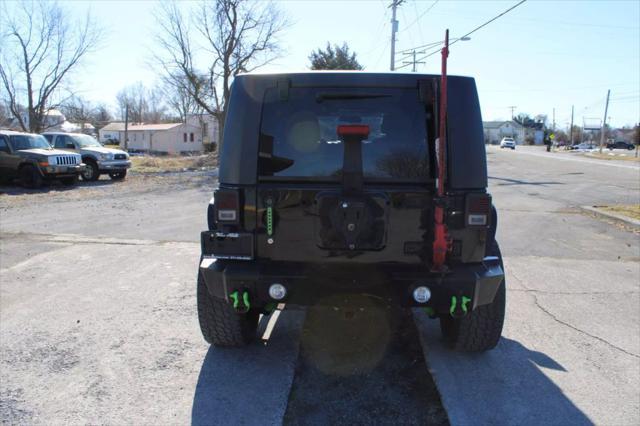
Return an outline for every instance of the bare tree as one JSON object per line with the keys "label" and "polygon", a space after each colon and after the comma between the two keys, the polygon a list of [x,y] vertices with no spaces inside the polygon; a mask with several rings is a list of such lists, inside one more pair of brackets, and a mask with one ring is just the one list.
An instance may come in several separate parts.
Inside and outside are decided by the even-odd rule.
{"label": "bare tree", "polygon": [[[4,2],[0,13],[0,25],[4,31],[0,34],[0,43],[2,50],[0,56],[0,78],[4,87],[6,102],[12,115],[23,130],[37,133],[43,129],[45,115],[50,108],[55,107],[54,95],[71,73],[98,44],[102,32],[88,14],[81,22],[74,22],[56,2],[26,0],[18,3]],[[21,104],[26,106],[26,114],[21,114],[20,108]],[[10,4],[13,10],[8,10]]]}
{"label": "bare tree", "polygon": [[67,120],[82,124],[91,122],[95,109],[89,101],[79,96],[73,96],[60,105],[60,109]]}
{"label": "bare tree", "polygon": [[142,82],[138,82],[126,87],[118,92],[116,99],[120,109],[122,118],[124,115],[124,111],[128,105],[129,110],[129,121],[135,123],[143,123],[148,114],[149,104],[147,96],[147,90]]}
{"label": "bare tree", "polygon": [[164,97],[164,93],[161,87],[157,86],[147,90],[148,106],[148,110],[145,119],[146,122],[153,123],[160,123],[167,118],[167,108]]}
{"label": "bare tree", "polygon": [[186,88],[188,84],[180,84],[176,85],[173,81],[165,81],[163,88],[164,97],[170,111],[179,118],[182,123],[186,122],[188,114],[202,113],[202,109],[190,94]]}
{"label": "bare tree", "polygon": [[[267,64],[276,58],[279,53],[277,37],[287,25],[286,18],[272,3],[243,0],[217,0],[209,2],[202,1],[186,17],[180,10],[175,2],[164,3],[157,17],[159,24],[159,31],[156,38],[160,48],[156,50],[155,59],[164,70],[165,79],[191,96],[204,111],[216,117],[219,123],[219,137],[221,141],[232,79],[240,73],[249,72]],[[207,64],[196,63],[199,58],[211,58]]]}
{"label": "bare tree", "polygon": [[104,126],[110,122],[113,118],[111,113],[108,107],[104,104],[99,104],[94,110],[93,118],[92,123],[96,128],[100,128]]}

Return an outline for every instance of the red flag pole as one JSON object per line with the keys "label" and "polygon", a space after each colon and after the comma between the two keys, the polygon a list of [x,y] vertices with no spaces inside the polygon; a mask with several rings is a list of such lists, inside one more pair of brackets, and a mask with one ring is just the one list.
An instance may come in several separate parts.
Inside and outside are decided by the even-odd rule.
{"label": "red flag pole", "polygon": [[437,161],[438,167],[437,194],[437,200],[434,212],[434,217],[435,221],[434,228],[433,257],[433,270],[442,270],[448,249],[448,233],[444,221],[444,208],[443,204],[445,192],[446,162],[446,121],[447,99],[447,60],[449,52],[449,31],[447,28],[445,36],[445,43],[441,52],[442,56],[442,68],[440,89],[439,122],[438,155]]}

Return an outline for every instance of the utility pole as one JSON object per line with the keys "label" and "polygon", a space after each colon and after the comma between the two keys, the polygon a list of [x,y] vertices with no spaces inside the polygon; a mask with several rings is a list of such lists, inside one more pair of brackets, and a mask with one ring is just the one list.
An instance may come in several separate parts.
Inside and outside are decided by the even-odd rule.
{"label": "utility pole", "polygon": [[599,152],[602,153],[604,141],[605,140],[606,124],[608,108],[610,94],[610,90],[609,88],[607,95],[605,109],[603,121],[601,130],[601,134]]}
{"label": "utility pole", "polygon": [[511,106],[507,107],[511,110],[511,120],[515,119],[514,118],[514,110],[518,107],[516,106]]}
{"label": "utility pole", "polygon": [[421,62],[416,60],[416,55],[418,54],[422,54],[426,53],[423,49],[423,51],[416,52],[418,51],[414,50],[411,52],[405,52],[404,55],[412,55],[412,61],[403,61],[403,64],[412,64],[412,72],[416,72],[416,64],[425,64],[425,62]]}
{"label": "utility pole", "polygon": [[574,114],[574,106],[572,105],[571,121],[570,130],[570,137],[569,141],[571,146],[573,145],[573,132]]}
{"label": "utility pole", "polygon": [[401,5],[404,0],[392,0],[391,8],[392,8],[391,33],[391,49],[390,66],[390,70],[393,71],[395,70],[395,44],[396,40],[395,35],[398,29],[398,22],[396,19],[396,10],[399,5]]}
{"label": "utility pole", "polygon": [[127,151],[128,149],[128,124],[129,108],[128,101],[125,107],[125,122],[124,141],[124,150]]}
{"label": "utility pole", "polygon": [[553,118],[552,131],[555,132],[556,121],[555,118],[555,108],[553,108]]}

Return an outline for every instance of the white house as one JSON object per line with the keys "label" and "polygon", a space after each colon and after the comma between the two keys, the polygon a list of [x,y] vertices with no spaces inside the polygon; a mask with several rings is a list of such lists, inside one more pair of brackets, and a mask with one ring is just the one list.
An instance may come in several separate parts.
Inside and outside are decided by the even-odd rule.
{"label": "white house", "polygon": [[188,114],[186,117],[186,124],[200,127],[202,139],[204,144],[214,144],[218,147],[218,122],[217,118],[210,114]]}
{"label": "white house", "polygon": [[108,124],[103,127],[98,131],[99,141],[103,144],[107,142],[120,141],[120,132],[124,130],[124,126],[125,128],[124,122],[113,122]]}
{"label": "white house", "polygon": [[483,123],[485,143],[494,144],[498,144],[503,137],[513,137],[517,144],[521,144],[523,140],[523,129],[521,125],[513,121],[489,121]]}
{"label": "white house", "polygon": [[[205,148],[203,140],[201,127],[183,123],[169,123],[167,124],[153,124],[131,125],[128,128],[128,150],[136,152],[162,153],[173,154],[203,152]],[[124,147],[124,129],[119,132],[120,147]]]}
{"label": "white house", "polygon": [[[48,131],[65,132],[74,133],[81,132],[86,134],[95,135],[95,127],[89,123],[73,123],[68,121],[63,113],[56,109],[49,109],[44,113],[43,120],[43,130]],[[13,119],[9,127],[10,129],[14,130],[23,131],[17,119]],[[21,118],[25,126],[29,127],[29,116],[28,112],[21,113]]]}

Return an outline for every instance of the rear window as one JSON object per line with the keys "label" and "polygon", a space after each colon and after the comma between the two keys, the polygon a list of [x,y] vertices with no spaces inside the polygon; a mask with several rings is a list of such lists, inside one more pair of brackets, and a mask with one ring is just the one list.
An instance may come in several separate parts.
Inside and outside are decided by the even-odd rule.
{"label": "rear window", "polygon": [[343,145],[337,135],[337,126],[341,124],[367,124],[370,130],[369,137],[362,143],[363,171],[367,180],[395,180],[422,181],[429,178],[429,165],[427,141],[425,105],[419,101],[417,89],[343,88],[291,88],[286,99],[281,99],[276,88],[267,90],[263,105],[260,139],[259,160],[259,175],[263,177],[340,179],[343,160]]}

